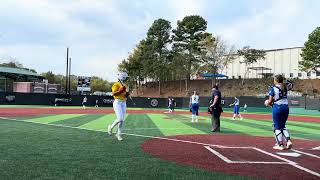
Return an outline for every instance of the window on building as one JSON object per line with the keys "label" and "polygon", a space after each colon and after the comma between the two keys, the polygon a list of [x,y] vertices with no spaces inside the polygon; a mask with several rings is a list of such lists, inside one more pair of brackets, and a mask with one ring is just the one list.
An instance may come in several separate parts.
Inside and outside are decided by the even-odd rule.
{"label": "window on building", "polygon": [[320,76],[320,72],[316,72],[316,76]]}
{"label": "window on building", "polygon": [[298,77],[302,77],[302,73],[298,73]]}
{"label": "window on building", "polygon": [[311,72],[307,72],[307,76],[310,77],[311,76]]}
{"label": "window on building", "polygon": [[238,79],[241,79],[241,76],[238,76]]}
{"label": "window on building", "polygon": [[293,77],[293,73],[290,73],[290,77]]}

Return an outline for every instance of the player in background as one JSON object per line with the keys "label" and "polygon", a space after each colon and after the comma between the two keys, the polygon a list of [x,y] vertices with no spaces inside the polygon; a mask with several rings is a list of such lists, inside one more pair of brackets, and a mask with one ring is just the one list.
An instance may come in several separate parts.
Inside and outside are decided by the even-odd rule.
{"label": "player in background", "polygon": [[243,120],[243,118],[239,112],[240,108],[239,103],[240,105],[240,103],[239,99],[235,96],[234,99],[235,99],[234,103],[233,103],[228,106],[233,106],[234,104],[234,114],[232,120],[235,120],[235,116],[236,118],[237,114],[240,118],[240,120]]}
{"label": "player in background", "polygon": [[97,98],[95,102],[95,107],[98,108],[99,106],[99,104],[98,106],[99,102]]}
{"label": "player in background", "polygon": [[169,114],[170,113],[174,112],[173,111],[173,102],[171,98],[169,96],[168,101]]}
{"label": "player in background", "polygon": [[125,118],[126,108],[126,101],[128,94],[128,89],[126,84],[124,83],[126,82],[128,78],[128,74],[125,72],[119,72],[118,77],[118,82],[115,82],[112,87],[112,94],[114,98],[113,107],[115,113],[117,118],[112,124],[108,126],[108,130],[107,131],[109,135],[112,135],[112,131],[115,126],[118,125],[116,136],[119,141],[122,141],[123,139],[121,136],[122,130],[123,132]]}
{"label": "player in background", "polygon": [[172,102],[172,106],[173,104],[172,108],[172,112],[174,112],[176,106],[176,102],[174,98],[171,98]]}
{"label": "player in background", "polygon": [[86,107],[87,102],[87,98],[86,95],[83,99],[82,104],[84,110]]}
{"label": "player in background", "polygon": [[[273,148],[274,149],[278,150],[291,149],[292,147],[292,142],[291,142],[289,133],[285,126],[288,118],[289,113],[289,109],[287,96],[288,88],[286,84],[284,82],[284,77],[281,75],[276,75],[274,78],[274,85],[270,88],[269,92],[269,96],[268,100],[265,101],[265,105],[268,106],[272,106],[272,114],[273,120],[274,132],[276,143]],[[283,142],[283,139],[287,140],[286,141],[286,146]],[[292,88],[292,83],[291,86]]]}
{"label": "player in background", "polygon": [[247,104],[244,104],[244,111],[242,112],[247,112]]}
{"label": "player in background", "polygon": [[196,91],[195,90],[193,94],[190,98],[189,106],[192,112],[192,121],[190,122],[194,122],[195,119],[195,122],[198,122],[198,118],[199,102],[199,96],[198,96]]}

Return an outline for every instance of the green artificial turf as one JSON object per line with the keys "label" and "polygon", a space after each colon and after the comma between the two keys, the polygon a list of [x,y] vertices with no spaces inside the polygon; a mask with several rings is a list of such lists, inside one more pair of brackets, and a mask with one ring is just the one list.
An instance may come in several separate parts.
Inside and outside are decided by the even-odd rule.
{"label": "green artificial turf", "polygon": [[[0,119],[0,179],[97,179],[249,179],[248,177],[244,177],[212,172],[189,166],[181,165],[154,157],[142,151],[140,145],[149,138],[124,135],[124,141],[118,142],[114,136],[108,136],[105,132],[107,125],[112,123],[116,117],[112,114],[63,114],[59,115],[46,115],[24,118],[18,118],[19,121]],[[162,136],[192,134],[210,134],[210,116],[201,116],[199,123],[191,123],[191,115],[163,114],[126,114],[125,133],[153,136]],[[221,118],[221,129],[223,134],[240,134],[256,136],[265,136],[272,137],[271,120],[263,120],[247,119],[234,121],[227,118]],[[297,138],[320,141],[320,123],[289,121],[287,125],[293,139]]]}
{"label": "green artificial turf", "polygon": [[[145,153],[141,150],[140,145],[144,142],[145,138],[130,136],[125,136],[125,141],[119,142],[113,137],[109,137],[103,132],[99,132],[35,124],[24,122],[8,121],[0,120],[0,150],[1,154],[0,159],[0,170],[1,178],[6,180],[15,179],[19,180],[28,179],[147,179],[230,179],[250,179],[250,178],[211,172],[189,166],[178,165],[172,162],[159,159]],[[161,135],[161,131],[153,131],[157,135]],[[147,127],[153,127],[152,122]],[[149,118],[144,116],[145,120]]]}

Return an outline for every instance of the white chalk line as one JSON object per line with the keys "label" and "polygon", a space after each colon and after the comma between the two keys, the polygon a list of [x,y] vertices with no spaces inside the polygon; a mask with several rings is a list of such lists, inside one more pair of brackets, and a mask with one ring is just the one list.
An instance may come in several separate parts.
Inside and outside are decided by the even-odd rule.
{"label": "white chalk line", "polygon": [[292,151],[302,154],[312,157],[320,159],[320,156],[319,156],[309,153],[298,150],[294,149],[292,149]]}
{"label": "white chalk line", "polygon": [[[195,144],[204,146],[208,146],[220,148],[225,148],[226,146],[211,144],[196,142],[192,141],[175,139],[162,137],[153,136],[136,134],[124,133],[122,133],[122,134],[130,136],[140,137],[158,139],[171,141],[178,142],[187,143],[191,144]],[[258,148],[254,147],[234,147],[228,146],[228,148],[245,148],[243,149],[253,148],[259,151],[274,157],[278,159],[280,159],[299,169],[306,172],[316,176],[320,178],[320,174],[297,164],[297,163],[294,162],[276,155],[262,150]],[[62,125],[56,124],[51,124],[38,122],[34,122],[26,120],[19,120],[11,118],[4,117],[0,117],[0,119],[5,120],[20,122],[24,122],[33,124],[37,124],[51,126],[76,129],[91,131],[102,132],[107,132],[104,130],[98,130],[85,128],[69,126]]]}
{"label": "white chalk line", "polygon": [[[221,159],[228,163],[235,164],[291,164],[287,162],[275,162],[277,161],[273,162],[259,161],[233,161],[224,156],[220,153],[217,151],[216,151],[209,146],[204,146],[205,148],[217,156]],[[232,149],[238,149],[237,147],[233,147]],[[229,148],[231,147],[226,147]],[[247,147],[246,149],[248,149]]]}
{"label": "white chalk line", "polygon": [[320,150],[320,146],[312,148],[312,150]]}
{"label": "white chalk line", "polygon": [[133,129],[124,129],[124,131],[128,131],[141,130],[197,130],[193,128],[135,128]]}
{"label": "white chalk line", "polygon": [[17,121],[17,119],[10,118],[6,117],[0,117],[0,119],[7,120],[12,120]]}

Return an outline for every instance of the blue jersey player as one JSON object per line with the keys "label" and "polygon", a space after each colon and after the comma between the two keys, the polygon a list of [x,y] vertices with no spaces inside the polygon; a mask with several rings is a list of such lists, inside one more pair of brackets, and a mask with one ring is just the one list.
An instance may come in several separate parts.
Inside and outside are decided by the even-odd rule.
{"label": "blue jersey player", "polygon": [[[274,85],[270,88],[269,93],[269,98],[270,99],[266,100],[265,105],[270,106],[272,106],[272,114],[273,120],[274,132],[276,143],[273,149],[280,150],[290,149],[292,148],[292,144],[288,130],[286,128],[286,122],[288,118],[289,112],[289,108],[288,104],[287,93],[288,91],[287,86],[284,82],[284,77],[281,75],[276,75],[274,78]],[[286,140],[286,145],[285,143]]]}
{"label": "blue jersey player", "polygon": [[235,120],[235,117],[238,115],[242,121],[243,119],[243,118],[240,113],[239,111],[240,109],[240,105],[239,107],[240,102],[238,98],[235,96],[234,99],[234,103],[233,103],[228,106],[233,106],[234,104],[234,114],[232,120]]}
{"label": "blue jersey player", "polygon": [[199,102],[199,97],[196,91],[195,90],[193,94],[190,98],[190,100],[189,104],[192,114],[192,121],[190,122],[198,122],[198,118]]}

